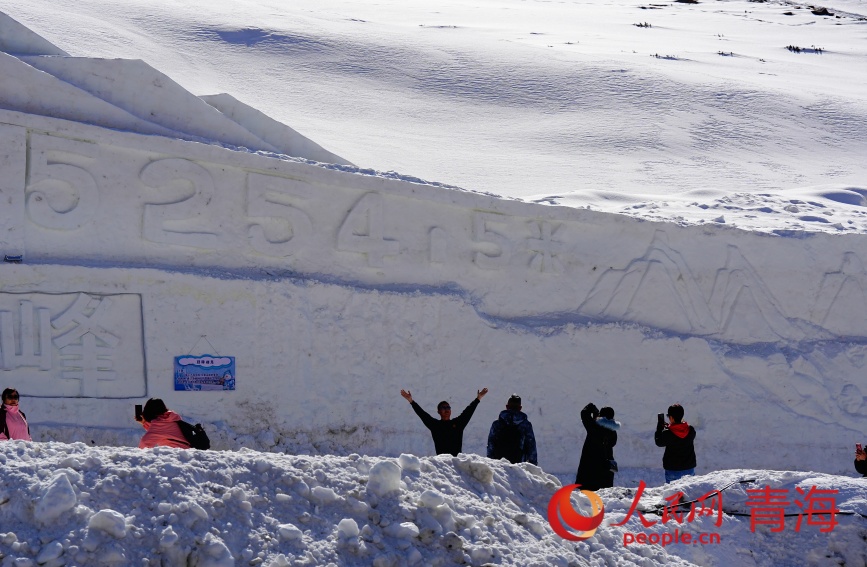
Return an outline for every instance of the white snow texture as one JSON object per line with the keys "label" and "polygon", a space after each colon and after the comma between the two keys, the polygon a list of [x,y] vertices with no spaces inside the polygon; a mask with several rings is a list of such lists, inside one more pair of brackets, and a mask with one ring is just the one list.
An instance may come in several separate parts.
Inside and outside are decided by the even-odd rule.
{"label": "white snow texture", "polygon": [[[865,183],[804,187],[796,193],[692,191],[668,198],[616,196],[616,188],[511,199],[354,165],[363,152],[342,157],[228,94],[198,96],[141,59],[75,57],[11,17],[0,3],[0,255],[0,368],[6,385],[18,388],[35,442],[0,442],[0,566],[15,565],[596,565],[726,565],[867,564],[863,519],[867,487],[852,476],[852,445],[867,428],[867,273]],[[606,521],[593,538],[574,544],[554,534],[546,519],[548,500],[573,475],[584,435],[577,412],[588,402],[613,406],[619,422],[617,487],[602,491]],[[640,479],[648,482],[646,511],[678,489],[692,499],[729,483],[721,527],[704,517],[680,529],[721,534],[723,545],[625,546],[626,532],[662,533],[672,526],[645,527],[634,517],[621,527]],[[788,489],[837,489],[838,525],[830,534],[815,529],[751,530],[744,490],[768,485]],[[135,449],[143,429],[132,419],[132,405],[158,397],[188,421],[204,423],[215,450]],[[660,451],[652,442],[655,415],[680,402],[697,433],[698,475],[661,488]],[[521,395],[538,443],[539,467],[485,459],[488,429],[512,392]],[[405,387],[428,412],[446,398],[457,416],[483,386],[490,388],[464,433],[464,455],[431,457],[431,436],[397,392]],[[174,356],[235,357],[235,390],[176,391]],[[867,148],[860,129],[839,126],[855,148]],[[839,174],[849,180],[864,173],[863,162]],[[620,205],[582,205],[583,196]]]}

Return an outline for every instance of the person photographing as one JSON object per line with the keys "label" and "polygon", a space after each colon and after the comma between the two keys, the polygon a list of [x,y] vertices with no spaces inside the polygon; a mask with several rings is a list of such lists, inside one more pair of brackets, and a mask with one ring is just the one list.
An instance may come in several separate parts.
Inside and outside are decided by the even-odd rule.
{"label": "person photographing", "polygon": [[856,450],[854,463],[856,471],[863,475],[863,476],[867,477],[867,452],[865,452],[862,445],[859,442],[856,446]]}
{"label": "person photographing", "polygon": [[137,406],[135,419],[142,425],[146,432],[140,440],[139,447],[143,449],[161,446],[185,449],[193,448],[205,450],[210,448],[210,440],[200,424],[193,425],[182,420],[181,416],[175,412],[168,409],[163,400],[158,398],[150,398],[145,405],[139,415]]}
{"label": "person photographing", "polygon": [[614,420],[614,410],[610,407],[597,408],[595,404],[589,403],[580,412],[581,421],[586,430],[586,435],[576,476],[575,483],[581,485],[582,489],[595,491],[604,488],[609,488],[613,486],[617,464],[614,458],[613,448],[617,442],[617,432],[621,424]]}
{"label": "person photographing", "polygon": [[[669,407],[666,415],[658,414],[658,421],[654,439],[657,446],[666,448],[662,459],[665,472],[665,482],[669,483],[686,476],[695,475],[696,459],[694,447],[694,440],[696,436],[696,430],[683,420],[684,414],[684,408],[679,404],[675,404]],[[664,420],[667,414],[668,423]]]}

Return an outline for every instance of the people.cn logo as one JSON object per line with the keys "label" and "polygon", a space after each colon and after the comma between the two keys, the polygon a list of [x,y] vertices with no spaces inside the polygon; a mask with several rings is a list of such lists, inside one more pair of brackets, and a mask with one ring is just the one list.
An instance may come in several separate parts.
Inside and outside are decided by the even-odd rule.
{"label": "people.cn logo", "polygon": [[[604,515],[604,506],[602,500],[594,492],[587,490],[579,491],[589,499],[591,507],[592,515],[588,517],[578,513],[572,505],[570,498],[573,491],[581,485],[571,484],[559,489],[552,497],[548,506],[548,520],[555,533],[565,539],[572,541],[582,541],[592,537],[601,523]],[[566,526],[578,532],[577,535],[567,530]]]}

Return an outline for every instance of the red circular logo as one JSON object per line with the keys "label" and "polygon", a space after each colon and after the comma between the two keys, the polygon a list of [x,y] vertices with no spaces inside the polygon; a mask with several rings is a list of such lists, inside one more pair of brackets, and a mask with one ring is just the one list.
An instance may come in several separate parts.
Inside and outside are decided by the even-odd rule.
{"label": "red circular logo", "polygon": [[[590,500],[592,515],[588,517],[578,513],[573,507],[570,500],[571,493],[581,485],[572,484],[560,488],[552,497],[548,506],[548,520],[555,533],[565,539],[572,541],[581,541],[592,537],[601,523],[604,515],[604,506],[602,500],[594,492],[587,490],[579,491]],[[566,526],[581,533],[576,535],[566,529]]]}

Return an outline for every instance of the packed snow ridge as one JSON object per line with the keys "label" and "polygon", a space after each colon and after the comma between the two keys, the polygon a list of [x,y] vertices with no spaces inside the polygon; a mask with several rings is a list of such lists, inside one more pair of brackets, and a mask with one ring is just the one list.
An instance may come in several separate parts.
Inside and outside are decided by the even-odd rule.
{"label": "packed snow ridge", "polygon": [[287,126],[277,122],[226,94],[197,97],[143,61],[72,57],[0,11],[0,72],[4,78],[0,88],[0,105],[8,110],[66,119],[113,129],[187,140],[209,141],[227,146],[288,155],[327,163],[350,165],[347,161],[324,149]]}
{"label": "packed snow ridge", "polygon": [[[4,566],[125,565],[269,566],[273,567],[333,565],[390,567],[394,566],[506,565],[510,566],[661,565],[856,565],[864,562],[863,520],[865,487],[861,480],[822,474],[748,470],[730,470],[686,479],[664,488],[645,488],[638,499],[635,487],[599,490],[605,506],[604,524],[593,538],[574,544],[553,533],[547,521],[548,502],[561,481],[530,464],[512,465],[470,455],[427,457],[301,456],[268,453],[166,449],[95,448],[81,444],[7,442],[0,445],[4,485],[0,490],[0,557]],[[751,531],[747,491],[771,485],[797,499],[799,490],[834,490],[838,514],[830,532],[817,515],[796,528],[796,517],[787,518],[783,531],[771,532],[768,524]],[[679,491],[685,502],[728,486],[715,513],[687,520],[662,519],[662,510]],[[629,542],[636,532],[660,538],[676,529],[697,539],[703,534],[717,534],[720,542],[710,545],[643,545]],[[589,514],[587,501],[575,498],[572,503],[581,513]]]}

